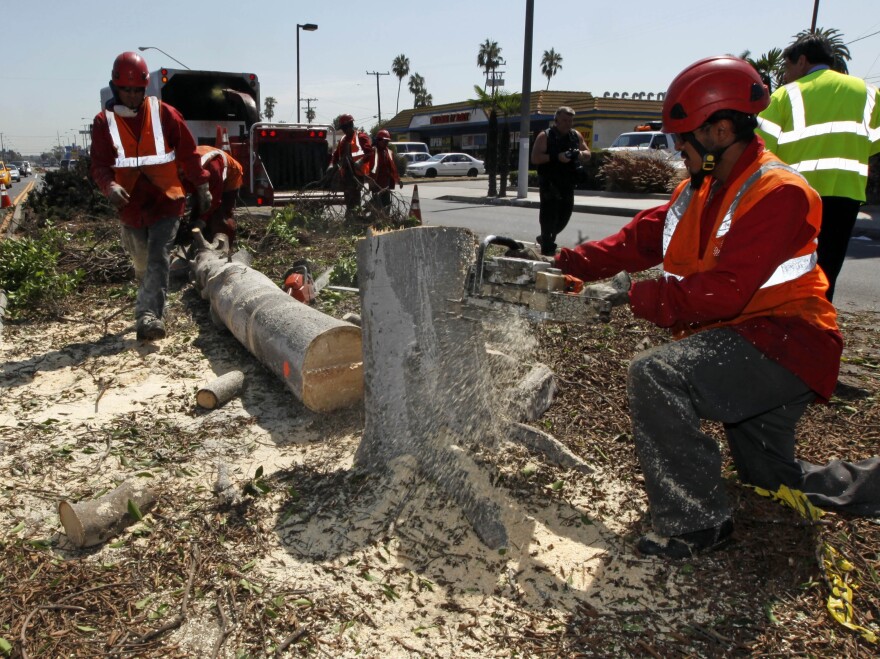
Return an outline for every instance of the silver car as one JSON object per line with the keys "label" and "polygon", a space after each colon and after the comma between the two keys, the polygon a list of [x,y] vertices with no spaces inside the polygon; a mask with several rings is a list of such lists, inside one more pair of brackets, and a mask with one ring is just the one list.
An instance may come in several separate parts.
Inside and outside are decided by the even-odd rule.
{"label": "silver car", "polygon": [[486,172],[483,161],[478,160],[467,154],[461,153],[449,153],[447,154],[438,154],[425,161],[411,164],[407,168],[407,174],[416,177],[425,177],[432,178],[438,176],[464,176],[475,177]]}
{"label": "silver car", "polygon": [[16,166],[11,164],[7,164],[6,168],[9,172],[10,176],[10,180],[16,182],[20,182],[21,178],[20,170]]}

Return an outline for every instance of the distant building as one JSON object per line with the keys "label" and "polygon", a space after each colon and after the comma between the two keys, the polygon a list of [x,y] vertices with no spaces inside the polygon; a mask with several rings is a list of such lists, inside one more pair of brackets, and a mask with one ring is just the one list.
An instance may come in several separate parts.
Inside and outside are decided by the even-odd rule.
{"label": "distant building", "polygon": [[[630,131],[638,124],[661,120],[662,100],[650,100],[635,98],[596,97],[588,92],[548,91],[533,91],[530,100],[530,145],[539,132],[549,126],[559,106],[571,106],[576,112],[574,127],[581,132],[591,149],[607,148],[620,133]],[[480,158],[485,158],[488,118],[484,111],[465,101],[435,106],[403,110],[383,126],[391,132],[395,141],[414,141],[427,143],[432,153],[451,152],[465,152]],[[520,115],[506,117],[498,116],[499,125],[506,120],[510,127],[514,163],[519,144]]]}

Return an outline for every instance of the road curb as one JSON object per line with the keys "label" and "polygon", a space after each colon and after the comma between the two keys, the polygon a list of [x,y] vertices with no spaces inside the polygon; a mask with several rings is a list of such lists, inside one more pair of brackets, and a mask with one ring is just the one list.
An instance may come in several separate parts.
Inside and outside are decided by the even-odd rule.
{"label": "road curb", "polygon": [[[540,201],[510,197],[483,197],[450,195],[436,196],[437,200],[444,201],[485,205],[508,206],[514,206],[539,209]],[[634,208],[607,206],[579,203],[576,199],[573,211],[587,213],[626,217],[633,217],[644,209]]]}

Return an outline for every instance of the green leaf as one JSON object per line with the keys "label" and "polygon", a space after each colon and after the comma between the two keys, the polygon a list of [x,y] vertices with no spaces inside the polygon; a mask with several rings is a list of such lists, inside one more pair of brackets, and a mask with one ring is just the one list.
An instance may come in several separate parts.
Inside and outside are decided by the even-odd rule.
{"label": "green leaf", "polygon": [[12,646],[10,642],[6,639],[0,636],[0,652],[7,656],[10,656],[12,651]]}
{"label": "green leaf", "polygon": [[93,632],[97,631],[97,629],[93,627],[82,625],[76,625],[76,628],[84,632]]}
{"label": "green leaf", "polygon": [[143,516],[140,510],[135,501],[129,499],[127,503],[128,514],[137,521],[143,520]]}
{"label": "green leaf", "polygon": [[564,486],[565,482],[561,479],[552,483],[551,488],[553,491],[557,491],[561,490]]}
{"label": "green leaf", "polygon": [[257,468],[257,469],[255,473],[255,478],[259,478],[263,475],[264,471],[263,467],[262,465]]}
{"label": "green leaf", "polygon": [[25,524],[24,521],[21,521],[9,532],[16,535],[18,533],[25,528]]}
{"label": "green leaf", "polygon": [[307,598],[299,598],[294,601],[292,605],[299,607],[309,607],[313,606],[313,602]]}

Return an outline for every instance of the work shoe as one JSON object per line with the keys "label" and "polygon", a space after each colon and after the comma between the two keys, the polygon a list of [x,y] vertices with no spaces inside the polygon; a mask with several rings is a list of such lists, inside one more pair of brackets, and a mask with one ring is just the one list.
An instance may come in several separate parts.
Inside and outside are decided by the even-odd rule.
{"label": "work shoe", "polygon": [[681,559],[690,558],[698,554],[718,550],[732,543],[733,523],[731,519],[727,519],[719,525],[714,527],[670,537],[663,537],[651,534],[640,537],[636,543],[636,549],[641,556],[654,556],[672,559]]}
{"label": "work shoe", "polygon": [[141,341],[152,341],[162,339],[166,337],[166,333],[165,326],[163,321],[152,316],[145,316],[138,320],[136,333],[137,339]]}

